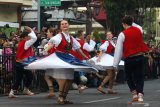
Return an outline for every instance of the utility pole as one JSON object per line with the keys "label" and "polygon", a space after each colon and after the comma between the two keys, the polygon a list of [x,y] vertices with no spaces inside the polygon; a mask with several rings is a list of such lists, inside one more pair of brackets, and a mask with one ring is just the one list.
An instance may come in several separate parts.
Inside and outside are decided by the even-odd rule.
{"label": "utility pole", "polygon": [[40,6],[41,8],[40,4],[41,0],[37,0],[38,4],[38,11],[37,16],[38,28],[39,33],[41,31],[41,27],[40,24],[41,26],[40,17],[40,10],[41,12]]}
{"label": "utility pole", "polygon": [[48,10],[44,8],[46,7],[42,6],[40,8],[40,27],[42,30],[42,27],[47,27],[47,28],[51,26],[51,23],[47,21],[48,19],[52,17],[52,15],[50,14],[44,13]]}
{"label": "utility pole", "polygon": [[86,16],[87,14],[86,27],[86,35],[87,35],[91,34],[92,30],[92,12],[91,8],[89,4],[87,4],[87,9]]}

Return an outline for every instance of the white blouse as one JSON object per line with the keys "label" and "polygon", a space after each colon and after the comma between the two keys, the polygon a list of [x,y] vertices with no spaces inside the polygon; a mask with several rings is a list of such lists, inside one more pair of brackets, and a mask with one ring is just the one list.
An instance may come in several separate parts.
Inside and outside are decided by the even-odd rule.
{"label": "white blouse", "polygon": [[[109,42],[107,41],[105,41],[99,48],[100,51],[105,52],[106,52],[109,45]],[[110,43],[111,43],[114,48],[115,46],[115,45],[113,41],[111,39]]]}
{"label": "white blouse", "polygon": [[83,47],[83,49],[87,50],[89,52],[93,51],[95,47],[96,43],[96,42],[92,40],[91,39],[89,43],[86,42]]}
{"label": "white blouse", "polygon": [[[60,33],[56,35],[50,39],[48,43],[51,43],[55,45],[55,47],[58,47],[61,42],[62,38],[62,37]],[[71,36],[73,41],[73,46],[71,47],[75,50],[76,50],[80,48],[80,44],[79,43],[76,39]],[[70,38],[71,37],[63,32],[61,33],[63,33],[66,40],[70,43],[71,42]]]}
{"label": "white blouse", "polygon": [[[93,51],[96,44],[96,42],[92,40],[90,40],[89,43],[85,42],[83,46],[83,49],[87,51],[88,52],[89,52]],[[79,40],[81,39],[77,38],[75,39]]]}

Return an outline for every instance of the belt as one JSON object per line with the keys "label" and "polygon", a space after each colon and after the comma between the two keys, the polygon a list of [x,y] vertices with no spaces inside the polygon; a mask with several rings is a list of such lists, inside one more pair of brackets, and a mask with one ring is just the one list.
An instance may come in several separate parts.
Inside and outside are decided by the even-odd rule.
{"label": "belt", "polygon": [[133,57],[143,55],[145,54],[141,52],[133,55],[131,55],[128,57]]}

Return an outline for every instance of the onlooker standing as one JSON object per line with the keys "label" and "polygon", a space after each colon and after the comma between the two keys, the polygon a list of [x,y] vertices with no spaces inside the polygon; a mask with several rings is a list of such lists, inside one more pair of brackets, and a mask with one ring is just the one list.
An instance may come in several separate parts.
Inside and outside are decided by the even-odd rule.
{"label": "onlooker standing", "polygon": [[7,68],[8,72],[11,72],[12,70],[12,65],[13,61],[12,63],[13,58],[7,55],[12,55],[13,53],[13,52],[10,42],[7,40],[6,40],[3,45],[2,55],[6,56],[5,55],[7,56],[5,57],[4,58],[3,62],[6,66],[6,70]]}
{"label": "onlooker standing", "polygon": [[138,101],[143,102],[143,98],[144,76],[143,70],[144,60],[144,56],[143,54],[148,51],[148,47],[147,46],[144,42],[142,36],[142,31],[137,27],[132,26],[133,20],[131,16],[125,16],[122,21],[122,24],[125,30],[120,33],[118,37],[117,44],[115,50],[113,65],[116,71],[117,68],[123,53],[125,64],[125,69],[127,81],[128,85],[133,96],[132,99],[132,101]]}
{"label": "onlooker standing", "polygon": [[5,32],[4,34],[1,30],[0,32],[0,39],[6,40],[5,39],[7,38]]}

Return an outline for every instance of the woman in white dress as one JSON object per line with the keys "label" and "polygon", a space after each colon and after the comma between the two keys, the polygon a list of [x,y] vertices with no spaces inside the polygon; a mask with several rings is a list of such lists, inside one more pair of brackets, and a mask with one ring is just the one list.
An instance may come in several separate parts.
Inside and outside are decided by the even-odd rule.
{"label": "woman in white dress", "polygon": [[[94,64],[102,66],[107,73],[107,75],[106,75],[101,83],[97,89],[100,92],[104,94],[105,94],[107,93],[103,90],[103,86],[108,82],[109,82],[108,93],[109,94],[115,94],[117,93],[113,91],[113,83],[115,76],[115,71],[113,69],[113,56],[110,56],[114,54],[115,43],[113,42],[112,37],[113,37],[112,32],[110,32],[110,31],[106,33],[107,42],[106,40],[99,48],[100,52],[98,56],[99,57],[95,57],[91,59],[96,63]],[[119,64],[124,65],[124,63],[122,62]]]}
{"label": "woman in white dress", "polygon": [[[51,38],[49,42],[50,44],[46,50],[53,46],[52,44],[54,44],[56,48],[57,51],[62,51],[60,52],[68,53],[72,54],[72,47],[75,51],[76,49],[85,59],[89,59],[88,58],[85,54],[84,55],[80,49],[80,44],[72,37],[67,33],[69,33],[68,31],[69,25],[67,21],[66,20],[62,20],[60,24],[60,28],[62,31],[62,33],[56,35],[55,37]],[[70,86],[71,86],[74,74],[74,70],[72,69],[58,69],[57,73],[56,70],[53,75],[54,78],[56,78],[59,85],[59,95],[58,102],[59,104],[72,103],[72,102],[66,100],[66,97],[68,93]],[[68,48],[67,46],[68,44]],[[67,43],[64,43],[65,42]]]}
{"label": "woman in white dress", "polygon": [[[84,71],[87,69],[89,70],[87,71],[93,71],[93,68],[89,66],[86,66],[85,63],[82,62],[77,60],[76,58],[71,55],[73,51],[72,49],[76,50],[81,53],[81,54],[85,59],[89,59],[88,58],[82,51],[81,52],[80,45],[76,39],[71,36],[70,36],[68,31],[69,27],[68,21],[64,20],[63,19],[60,23],[59,28],[61,29],[61,33],[58,34],[51,38],[48,43],[48,47],[45,49],[44,53],[48,52],[48,50],[54,46],[56,48],[56,52],[52,54],[47,57],[36,61],[30,64],[25,68],[30,69],[54,69],[53,76],[57,81],[59,86],[59,95],[57,103],[60,104],[68,104],[72,103],[71,101],[67,101],[66,98],[68,94],[69,89],[72,83],[72,81],[74,77],[74,70],[76,69],[80,69]],[[69,63],[73,63],[71,64]],[[74,63],[74,66],[73,64]]]}

